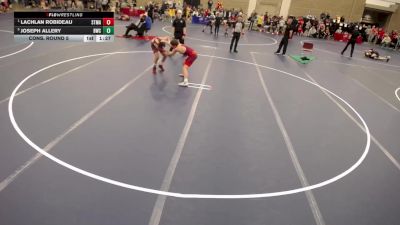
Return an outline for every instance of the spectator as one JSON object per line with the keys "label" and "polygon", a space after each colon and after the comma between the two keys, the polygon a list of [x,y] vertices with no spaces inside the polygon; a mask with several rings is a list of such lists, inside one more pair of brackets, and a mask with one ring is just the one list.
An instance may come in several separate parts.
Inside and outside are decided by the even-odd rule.
{"label": "spectator", "polygon": [[372,30],[371,26],[368,26],[366,30],[365,31],[365,32],[367,36],[367,40],[369,43],[369,39],[372,34]]}
{"label": "spectator", "polygon": [[384,38],[385,32],[383,29],[384,28],[378,28],[377,38],[376,36],[375,41],[374,43],[376,44],[380,44],[383,38]]}
{"label": "spectator", "polygon": [[248,29],[249,31],[253,29],[254,23],[256,21],[257,17],[257,13],[254,11],[253,11],[249,18],[248,19],[249,23],[250,22]]}
{"label": "spectator", "polygon": [[213,34],[213,27],[215,23],[216,17],[215,18],[214,14],[211,13],[207,18],[208,22],[207,23],[203,28],[202,32],[204,32],[207,27],[209,26],[210,28],[210,33]]}
{"label": "spectator", "polygon": [[154,16],[153,18],[154,14],[154,6],[152,2],[150,1],[147,6],[147,16],[151,19],[151,23],[154,23]]}
{"label": "spectator", "polygon": [[376,36],[377,38],[378,30],[375,25],[373,26],[372,26],[369,37],[368,36],[368,41],[371,43],[375,42]]}
{"label": "spectator", "polygon": [[318,37],[320,38],[324,38],[325,26],[325,24],[321,22],[319,25],[318,30]]}
{"label": "spectator", "polygon": [[329,39],[330,35],[330,31],[329,28],[326,28],[325,33],[324,31],[323,38],[325,39]]}
{"label": "spectator", "polygon": [[103,11],[107,11],[108,9],[109,0],[101,0],[102,10]]}
{"label": "spectator", "polygon": [[309,30],[305,30],[305,32],[304,30],[302,36],[307,37],[309,36]]}
{"label": "spectator", "polygon": [[220,12],[217,12],[215,20],[215,33],[214,31],[215,36],[218,36],[219,32],[220,25],[221,25],[223,21],[223,17],[222,17]]}
{"label": "spectator", "polygon": [[388,34],[385,34],[384,37],[381,42],[381,46],[384,47],[390,47],[391,45],[391,39]]}
{"label": "spectator", "polygon": [[281,18],[280,16],[279,23],[278,32],[276,33],[282,33],[285,25],[285,21],[282,16]]}
{"label": "spectator", "polygon": [[78,0],[71,0],[71,8],[74,9],[78,8],[77,3]]}
{"label": "spectator", "polygon": [[212,0],[208,0],[207,5],[208,5],[208,9],[211,10],[213,5],[213,1]]}
{"label": "spectator", "polygon": [[7,0],[1,0],[0,11],[0,12],[4,12],[8,11],[8,4]]}
{"label": "spectator", "polygon": [[219,1],[221,0],[218,0],[216,5],[216,9],[217,11],[221,11],[223,8],[223,6],[221,2]]}
{"label": "spectator", "polygon": [[84,11],[85,8],[83,2],[79,0],[76,0],[76,5],[78,10],[80,11]]}
{"label": "spectator", "polygon": [[309,31],[309,37],[314,37],[314,39],[317,35],[317,28],[316,30],[315,26],[311,26],[310,30]]}
{"label": "spectator", "polygon": [[268,14],[268,12],[265,12],[263,20],[264,20],[264,26],[266,25],[268,24],[266,24],[269,19]]}
{"label": "spectator", "polygon": [[395,46],[397,42],[398,36],[398,32],[396,30],[392,30],[391,35],[390,33],[390,37],[392,41],[392,45]]}
{"label": "spectator", "polygon": [[257,16],[257,27],[259,32],[262,32],[264,30],[263,27],[264,22],[263,19],[265,17],[261,16]]}
{"label": "spectator", "polygon": [[145,15],[145,31],[146,33],[151,30],[152,24],[153,22],[151,17],[147,15],[146,17]]}
{"label": "spectator", "polygon": [[392,40],[392,44],[394,47],[395,50],[397,46],[398,41],[399,43],[399,39],[398,35],[397,35],[393,37]]}
{"label": "spectator", "polygon": [[141,19],[135,24],[136,23],[132,23],[128,26],[126,26],[126,31],[124,35],[123,36],[127,38],[132,36],[128,34],[131,30],[135,30],[137,33],[136,35],[140,37],[142,37],[143,36],[145,31],[146,31],[146,26],[145,17],[147,16],[143,15],[139,18]]}
{"label": "spectator", "polygon": [[102,0],[96,0],[96,9],[97,11],[101,11],[102,5]]}
{"label": "spectator", "polygon": [[195,8],[192,14],[194,16],[198,17],[199,15],[199,11],[196,9]]}
{"label": "spectator", "polygon": [[309,19],[306,23],[305,27],[308,32],[311,27],[311,25],[312,25],[310,20]]}
{"label": "spectator", "polygon": [[163,21],[166,19],[166,11],[168,10],[168,6],[167,2],[163,2],[160,8],[159,12],[160,16],[160,20]]}

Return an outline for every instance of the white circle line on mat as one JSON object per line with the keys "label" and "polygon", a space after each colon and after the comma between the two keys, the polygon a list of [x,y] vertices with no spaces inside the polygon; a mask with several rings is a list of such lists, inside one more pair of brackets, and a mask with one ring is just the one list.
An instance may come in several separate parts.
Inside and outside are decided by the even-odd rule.
{"label": "white circle line on mat", "polygon": [[[253,44],[251,43],[245,44],[247,43],[242,44],[240,43],[237,45],[242,46],[264,46],[273,45],[277,44],[277,40],[271,37],[265,37],[273,40],[273,43],[257,43]],[[226,42],[222,42],[207,40],[197,38],[189,37],[185,37],[185,39],[188,39],[200,41],[204,42],[213,43],[223,44],[230,45],[230,43]],[[173,35],[172,33],[166,30],[167,27],[171,27],[169,26],[165,26],[161,29],[165,32],[171,35]]]}
{"label": "white circle line on mat", "polygon": [[60,159],[45,151],[28,138],[22,131],[16,121],[13,110],[13,104],[15,96],[19,89],[27,80],[41,72],[58,65],[76,60],[99,56],[121,54],[146,53],[153,53],[150,51],[127,51],[125,52],[115,52],[94,54],[73,58],[49,65],[31,74],[21,81],[13,91],[10,97],[8,107],[9,117],[13,127],[23,140],[33,148],[44,156],[60,165],[65,167],[71,170],[94,179],[107,183],[125,188],[152,194],[162,195],[171,197],[182,198],[216,199],[245,199],[260,198],[273,197],[293,194],[311,190],[325,186],[334,182],[346,176],[356,169],[364,160],[369,152],[371,136],[369,129],[366,123],[359,113],[346,101],[331,91],[321,86],[306,79],[284,71],[270,67],[261,65],[254,63],[240,60],[208,55],[199,54],[199,56],[208,57],[229,61],[239,62],[245,64],[252,65],[271,70],[276,71],[301,80],[307,83],[315,86],[329,93],[341,101],[355,113],[362,123],[367,137],[365,148],[360,158],[349,168],[336,176],[322,182],[308,186],[300,188],[283,191],[266,193],[244,194],[225,194],[221,195],[205,194],[189,194],[165,191],[164,191],[132,185],[98,175],[74,166]]}
{"label": "white circle line on mat", "polygon": [[[12,53],[6,55],[0,56],[0,59],[4,58],[17,54],[26,50],[30,48],[34,43],[35,42],[31,42],[29,45],[22,49]],[[0,30],[0,32],[10,33],[13,34],[13,32],[12,31],[4,30]]]}
{"label": "white circle line on mat", "polygon": [[400,93],[400,87],[395,90],[395,95],[400,102],[400,96],[399,91]]}

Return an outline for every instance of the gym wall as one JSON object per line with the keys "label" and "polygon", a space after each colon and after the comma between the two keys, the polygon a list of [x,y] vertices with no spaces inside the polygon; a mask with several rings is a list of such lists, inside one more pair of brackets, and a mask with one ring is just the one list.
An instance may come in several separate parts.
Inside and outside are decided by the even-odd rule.
{"label": "gym wall", "polygon": [[393,13],[390,18],[388,23],[387,28],[386,30],[390,32],[392,30],[397,30],[399,33],[400,29],[400,4],[398,4],[398,8],[397,8],[396,12]]}
{"label": "gym wall", "polygon": [[289,15],[299,16],[306,15],[313,15],[318,17],[323,12],[327,12],[332,16],[330,17],[343,16],[347,21],[351,21],[360,22],[364,11],[365,0],[292,0],[292,2],[289,11]]}
{"label": "gym wall", "polygon": [[[224,8],[228,8],[229,9],[233,8],[237,9],[241,9],[245,12],[247,12],[248,4],[249,4],[249,0],[221,0],[221,1],[223,4]],[[146,5],[148,1],[149,3],[149,0],[137,0],[137,4],[140,6]],[[200,4],[201,4],[203,8],[207,8],[207,4],[208,0],[200,0]],[[152,0],[152,2],[161,2],[161,0]],[[214,7],[217,2],[217,0],[213,0],[214,2]],[[184,0],[180,0],[181,4],[183,1]],[[282,0],[279,0],[280,1]]]}
{"label": "gym wall", "polygon": [[265,12],[268,12],[268,15],[272,16],[273,15],[279,15],[280,8],[282,3],[282,0],[258,0],[257,2],[255,11],[259,14],[264,15]]}
{"label": "gym wall", "polygon": [[[242,9],[246,14],[248,8],[249,0],[221,0],[222,5],[223,3],[224,8],[232,9],[233,8],[238,9]],[[203,8],[207,8],[207,4],[208,0],[201,0],[201,5],[202,3]],[[214,4],[214,6],[217,2],[217,0],[213,0]]]}

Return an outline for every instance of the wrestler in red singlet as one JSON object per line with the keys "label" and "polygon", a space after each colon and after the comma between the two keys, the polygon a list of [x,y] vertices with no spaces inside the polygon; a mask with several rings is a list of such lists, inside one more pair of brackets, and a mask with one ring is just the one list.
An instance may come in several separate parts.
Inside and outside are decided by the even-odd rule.
{"label": "wrestler in red singlet", "polygon": [[165,71],[164,70],[163,64],[166,58],[167,54],[166,50],[163,48],[167,45],[165,44],[170,42],[170,38],[168,37],[156,37],[151,40],[151,47],[153,52],[154,58],[153,74],[156,74],[157,72],[157,66],[159,59],[159,52],[162,56],[162,59],[160,64],[158,66],[161,72]]}
{"label": "wrestler in red singlet", "polygon": [[185,45],[182,46],[186,48],[186,50],[184,54],[186,57],[187,55],[187,57],[184,63],[186,65],[189,67],[190,67],[197,58],[197,52],[191,48]]}
{"label": "wrestler in red singlet", "polygon": [[175,39],[170,42],[171,46],[173,50],[167,55],[172,56],[178,52],[178,53],[182,54],[187,57],[185,60],[182,68],[183,82],[179,83],[179,85],[185,87],[189,86],[189,80],[188,82],[189,74],[188,69],[193,63],[197,58],[197,54],[196,51],[189,47],[185,45],[180,44],[178,40]]}

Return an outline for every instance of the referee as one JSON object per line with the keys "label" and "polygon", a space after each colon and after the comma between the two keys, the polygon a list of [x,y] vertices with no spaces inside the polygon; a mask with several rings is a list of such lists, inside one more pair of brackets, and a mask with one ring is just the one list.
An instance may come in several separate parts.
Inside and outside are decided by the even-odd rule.
{"label": "referee", "polygon": [[178,40],[182,44],[184,44],[184,37],[186,34],[186,23],[185,19],[182,18],[182,11],[180,10],[178,10],[177,13],[175,20],[173,22],[172,26],[174,29],[174,38]]}
{"label": "referee", "polygon": [[286,28],[284,32],[284,35],[279,45],[279,47],[275,54],[280,54],[281,48],[283,47],[282,55],[285,55],[289,40],[289,39],[292,35],[293,31],[292,26],[292,22],[293,20],[290,16],[287,21]]}
{"label": "referee", "polygon": [[345,51],[346,51],[349,45],[351,45],[351,48],[350,57],[354,56],[353,55],[354,49],[357,39],[360,34],[357,28],[353,28],[353,30],[351,34],[351,36],[346,45],[344,49],[342,50],[341,55],[343,55]]}
{"label": "referee", "polygon": [[230,52],[232,52],[232,48],[234,47],[234,52],[237,53],[238,53],[237,48],[238,43],[240,38],[243,33],[244,27],[243,19],[240,15],[237,19],[237,20],[233,27],[233,34],[230,46]]}

